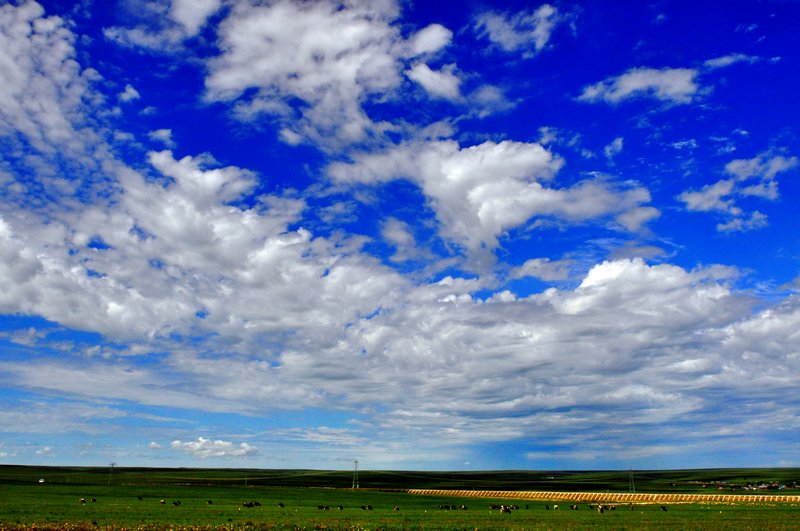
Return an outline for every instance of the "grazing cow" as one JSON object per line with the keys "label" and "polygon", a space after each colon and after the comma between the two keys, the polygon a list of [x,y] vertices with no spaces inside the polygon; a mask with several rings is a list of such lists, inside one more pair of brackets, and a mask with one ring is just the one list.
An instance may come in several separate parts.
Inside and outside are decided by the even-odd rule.
{"label": "grazing cow", "polygon": [[578,510],[578,505],[576,504],[572,504],[571,506],[570,504],[570,509],[573,510]]}
{"label": "grazing cow", "polygon": [[166,504],[166,501],[163,499],[161,499],[159,503],[162,505]]}
{"label": "grazing cow", "polygon": [[393,507],[393,511],[400,511],[400,510],[399,506],[395,505]]}
{"label": "grazing cow", "polygon": [[278,505],[281,509],[285,508],[285,504],[283,502],[279,502]]}
{"label": "grazing cow", "polygon": [[213,501],[209,499],[209,501],[208,499],[206,503],[208,504],[206,505],[213,505]]}
{"label": "grazing cow", "polygon": [[319,505],[316,507],[320,510],[326,510],[326,511],[330,509],[331,508],[327,505]]}
{"label": "grazing cow", "polygon": [[460,506],[460,510],[468,510],[468,509],[467,505],[463,504]]}
{"label": "grazing cow", "polygon": [[177,501],[173,501],[172,504],[177,507],[181,505],[181,502],[176,500]]}
{"label": "grazing cow", "polygon": [[665,512],[667,511],[667,507],[663,505],[659,508],[661,508],[661,511]]}
{"label": "grazing cow", "polygon": [[559,508],[557,504],[553,505],[553,510],[558,510]]}
{"label": "grazing cow", "polygon": [[143,501],[143,497],[142,496],[138,496],[137,498],[139,501]]}
{"label": "grazing cow", "polygon": [[86,502],[85,498],[80,498],[79,501],[81,504],[85,504]]}
{"label": "grazing cow", "polygon": [[545,506],[545,510],[550,510],[550,508],[549,504],[546,504]]}
{"label": "grazing cow", "polygon": [[337,509],[340,511],[344,510],[344,509],[343,505],[339,504],[341,505],[338,505]]}
{"label": "grazing cow", "polygon": [[92,501],[93,503],[97,501],[95,497],[92,497],[91,499],[91,503]]}
{"label": "grazing cow", "polygon": [[501,505],[500,508],[500,512],[510,514],[511,512],[511,507],[509,506]]}

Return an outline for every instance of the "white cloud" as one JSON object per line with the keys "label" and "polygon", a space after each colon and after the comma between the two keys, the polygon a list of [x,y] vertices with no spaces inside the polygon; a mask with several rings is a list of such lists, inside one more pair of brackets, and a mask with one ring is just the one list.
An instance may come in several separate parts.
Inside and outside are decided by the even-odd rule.
{"label": "white cloud", "polygon": [[217,12],[223,4],[222,0],[172,0],[165,2],[158,1],[140,2],[123,1],[117,6],[118,16],[123,22],[129,18],[138,23],[133,26],[114,26],[103,29],[104,37],[119,45],[136,48],[140,47],[156,53],[175,53],[181,50],[182,42],[197,35],[203,27],[210,16]]}
{"label": "white cloud", "polygon": [[611,159],[618,154],[622,152],[624,143],[624,139],[621,137],[617,137],[609,144],[604,148],[604,154],[607,158]]}
{"label": "white cloud", "polygon": [[740,232],[763,228],[769,223],[766,215],[757,211],[747,213],[737,204],[737,200],[746,197],[756,197],[774,202],[780,197],[776,178],[778,174],[791,170],[799,163],[797,157],[763,154],[750,159],[735,159],[725,165],[725,172],[733,178],[720,180],[715,183],[707,185],[698,190],[685,190],[677,198],[685,204],[688,210],[703,212],[715,211],[726,216],[728,220],[717,225],[717,229],[722,232]]}
{"label": "white cloud", "polygon": [[393,261],[400,262],[425,258],[431,258],[431,253],[419,248],[410,226],[406,223],[396,218],[389,218],[381,225],[381,235],[385,241],[395,248],[395,253],[389,258]]}
{"label": "white cloud", "polygon": [[[470,257],[481,262],[499,245],[498,237],[505,231],[520,226],[534,217],[546,217],[576,223],[611,215],[629,229],[638,230],[630,213],[642,208],[640,204],[650,202],[649,192],[637,186],[618,188],[601,179],[585,180],[565,189],[548,186],[564,162],[540,145],[506,141],[499,143],[489,142],[465,148],[450,140],[425,143],[410,143],[381,153],[356,155],[353,164],[334,164],[328,169],[331,176],[341,182],[362,182],[371,183],[403,178],[411,179],[419,185],[431,204],[441,225],[440,234],[446,239],[461,245]],[[652,209],[639,212],[637,219],[642,222],[656,214]]]}
{"label": "white cloud", "polygon": [[744,232],[762,228],[768,225],[767,216],[758,211],[754,211],[748,215],[750,216],[744,215],[734,217],[727,222],[717,224],[717,230],[721,232]]}
{"label": "white cloud", "polygon": [[21,134],[35,150],[51,154],[57,149],[72,152],[79,151],[83,146],[79,139],[78,128],[80,128],[82,101],[89,88],[89,77],[76,61],[74,46],[75,38],[60,17],[45,17],[43,9],[36,2],[29,2],[17,7],[6,4],[0,8],[0,87],[0,132],[9,135]]}
{"label": "white cloud", "polygon": [[433,97],[443,98],[453,100],[460,98],[460,79],[453,73],[454,69],[454,65],[447,65],[441,70],[437,71],[433,70],[424,63],[414,65],[411,69],[406,71],[406,75],[411,79],[419,84]]}
{"label": "white cloud", "polygon": [[172,130],[167,128],[163,128],[149,132],[147,137],[153,140],[159,142],[168,148],[175,148],[175,143],[172,138]]}
{"label": "white cloud", "polygon": [[180,450],[200,459],[215,458],[230,458],[253,457],[258,456],[260,452],[256,447],[244,442],[237,445],[231,442],[220,440],[211,440],[203,437],[199,437],[194,441],[189,441],[185,442],[178,440],[173,441],[170,445],[172,449]]}
{"label": "white cloud", "polygon": [[172,4],[170,10],[170,17],[183,26],[185,32],[188,36],[192,36],[198,33],[210,15],[214,14],[222,6],[222,0],[172,0]]}
{"label": "white cloud", "polygon": [[684,191],[677,198],[685,203],[687,208],[691,211],[710,211],[714,210],[736,214],[738,213],[729,197],[733,190],[734,186],[734,180],[726,179],[707,185],[696,191]]}
{"label": "white cloud", "polygon": [[[237,3],[220,27],[220,45],[222,53],[208,62],[209,74],[206,80],[206,100],[236,102],[238,116],[246,118],[265,112],[293,125],[295,132],[324,145],[361,142],[377,128],[363,110],[361,103],[372,95],[384,95],[400,84],[400,34],[391,24],[399,12],[391,2],[341,4],[333,1],[306,3],[282,0],[272,4],[255,6]],[[418,42],[419,50],[431,50],[444,41],[441,30],[433,29],[420,38],[424,44]],[[291,109],[282,100],[296,97],[303,105]]]}
{"label": "white cloud", "polygon": [[558,10],[549,4],[545,4],[534,10],[527,10],[512,14],[489,12],[483,13],[476,18],[475,29],[478,35],[486,38],[506,52],[515,52],[520,51],[524,57],[529,57],[542,50],[547,44],[555,27],[560,21]]}
{"label": "white cloud", "polygon": [[709,69],[723,68],[734,64],[744,62],[750,64],[760,61],[759,57],[739,53],[737,54],[732,54],[707,60],[702,64]]}
{"label": "white cloud", "polygon": [[573,260],[564,260],[552,261],[547,258],[534,258],[526,261],[520,266],[512,269],[509,275],[509,279],[518,279],[528,277],[537,278],[546,281],[550,281],[565,280],[569,277],[570,271],[574,264]]}
{"label": "white cloud", "polygon": [[141,97],[139,93],[132,85],[128,84],[122,92],[118,96],[119,100],[123,102],[128,102],[133,101]]}
{"label": "white cloud", "polygon": [[408,43],[409,51],[409,56],[414,57],[437,52],[449,45],[452,40],[452,31],[439,24],[432,24],[419,31],[410,38]]}
{"label": "white cloud", "polygon": [[730,162],[725,166],[725,171],[730,174],[735,176],[739,181],[743,181],[753,177],[759,178],[761,180],[772,180],[778,174],[789,170],[795,167],[798,163],[798,157],[786,157],[779,155],[775,155],[768,158],[763,154],[751,159],[737,159]]}
{"label": "white cloud", "polygon": [[585,87],[579,99],[588,102],[603,101],[614,104],[636,97],[648,97],[677,104],[684,104],[692,102],[700,89],[696,81],[698,71],[693,69],[679,68],[668,68],[658,69],[641,67],[631,69],[619,76],[610,78],[598,83]]}

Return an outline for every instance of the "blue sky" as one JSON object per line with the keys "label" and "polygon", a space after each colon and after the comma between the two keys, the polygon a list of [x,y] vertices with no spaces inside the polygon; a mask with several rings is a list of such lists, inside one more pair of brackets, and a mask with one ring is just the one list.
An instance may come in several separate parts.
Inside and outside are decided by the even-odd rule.
{"label": "blue sky", "polygon": [[81,2],[10,2],[0,7],[0,460],[20,464],[348,469],[356,458],[364,469],[566,469],[797,466],[800,437],[800,251],[798,135],[800,68],[796,38],[800,4],[794,1],[726,2],[465,2],[327,1],[89,0]]}

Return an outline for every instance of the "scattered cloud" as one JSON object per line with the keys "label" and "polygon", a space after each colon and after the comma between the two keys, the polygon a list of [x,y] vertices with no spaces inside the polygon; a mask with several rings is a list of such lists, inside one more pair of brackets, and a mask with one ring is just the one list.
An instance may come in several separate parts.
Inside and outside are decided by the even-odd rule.
{"label": "scattered cloud", "polygon": [[603,151],[606,158],[611,159],[618,154],[622,152],[624,143],[624,139],[621,137],[616,137],[611,143],[606,146]]}
{"label": "scattered cloud", "polygon": [[629,99],[646,97],[677,104],[690,104],[701,89],[696,80],[698,73],[696,69],[680,68],[664,68],[660,69],[641,67],[631,69],[619,76],[610,78],[595,84],[584,87],[583,91],[578,99],[582,101],[591,102],[603,101],[607,103],[616,104]]}
{"label": "scattered cloud", "polygon": [[170,446],[173,449],[182,451],[192,456],[200,459],[217,458],[224,458],[228,459],[233,458],[254,457],[259,455],[259,450],[250,444],[243,442],[238,445],[231,442],[220,440],[213,440],[198,436],[197,440],[184,442],[180,440],[173,440]]}
{"label": "scattered cloud", "polygon": [[553,31],[561,19],[556,7],[548,4],[544,4],[534,10],[526,10],[514,13],[501,13],[490,11],[477,15],[474,27],[477,34],[481,37],[485,38],[505,52],[520,52],[523,57],[528,58],[543,50],[550,40]]}
{"label": "scattered cloud", "polygon": [[[773,448],[776,462],[796,460],[791,432],[798,424],[795,404],[787,400],[797,387],[800,311],[791,259],[748,263],[742,232],[768,227],[776,207],[793,202],[796,189],[785,180],[798,169],[775,125],[754,122],[711,84],[722,68],[762,61],[758,56],[724,50],[687,63],[697,68],[618,67],[621,74],[584,86],[579,100],[551,66],[596,52],[576,40],[574,48],[543,56],[567,16],[551,4],[516,12],[486,9],[455,32],[444,26],[459,18],[407,18],[418,6],[388,0],[341,2],[184,0],[119,2],[104,41],[87,38],[101,21],[88,6],[80,17],[52,16],[33,0],[0,6],[0,304],[1,455],[17,461],[136,459],[148,462],[247,459],[263,465],[332,467],[358,457],[378,468],[454,467],[502,446],[534,465],[577,459],[588,468],[634,457],[650,464],[680,454],[680,467],[699,462],[709,439],[726,443]],[[726,243],[710,256],[681,237],[702,211],[713,215]],[[669,210],[669,223],[657,223],[667,188],[685,208]],[[637,98],[670,107],[669,117],[624,104]],[[673,168],[720,170],[703,183],[691,172],[671,182]],[[167,110],[159,86],[191,96]],[[757,142],[776,147],[751,158],[731,157]],[[786,256],[790,234],[774,229],[775,255]],[[586,113],[582,101],[617,105],[610,113]],[[762,285],[781,286],[781,293],[742,289],[755,276]],[[536,61],[488,64],[500,54]],[[671,264],[668,250],[681,248],[681,265]],[[475,37],[492,48],[489,53],[471,48]],[[167,68],[147,71],[155,53]]]}
{"label": "scattered cloud", "polygon": [[552,281],[565,280],[569,277],[571,269],[574,265],[574,261],[569,259],[565,260],[552,261],[547,258],[534,258],[526,261],[520,266],[512,269],[509,275],[509,279],[518,279],[528,277],[536,278],[548,281]]}
{"label": "scattered cloud", "polygon": [[706,68],[713,69],[727,67],[737,63],[745,63],[752,64],[761,60],[759,57],[742,54],[731,54],[707,60],[703,64]]}
{"label": "scattered cloud", "polygon": [[[357,143],[379,130],[363,109],[362,103],[373,95],[383,95],[395,89],[401,82],[400,33],[393,23],[398,14],[397,8],[388,2],[342,4],[330,1],[304,3],[283,0],[275,3],[262,5],[236,4],[219,28],[221,54],[209,60],[206,82],[206,100],[235,103],[238,115],[245,120],[263,114],[273,115],[294,132],[321,145]],[[414,52],[428,52],[445,45],[446,40],[440,26],[435,26],[412,42]],[[287,105],[285,99],[296,99],[301,105]],[[335,32],[328,31],[330,27],[340,28]]]}
{"label": "scattered cloud", "polygon": [[136,100],[141,97],[139,93],[132,85],[128,84],[122,92],[118,96],[119,100],[124,103]]}
{"label": "scattered cloud", "polygon": [[732,177],[706,185],[698,190],[685,190],[677,198],[684,203],[689,211],[706,212],[716,212],[730,219],[717,225],[717,229],[722,232],[742,232],[762,228],[768,225],[767,215],[757,211],[747,212],[736,203],[746,197],[756,197],[773,202],[779,198],[778,184],[775,178],[780,173],[789,171],[799,163],[797,157],[786,157],[782,155],[773,155],[763,154],[750,159],[735,159],[725,164],[725,172]]}
{"label": "scattered cloud", "polygon": [[448,65],[441,70],[437,71],[433,70],[425,64],[417,64],[405,73],[408,77],[422,86],[428,94],[434,97],[454,100],[460,98],[460,79],[453,73],[454,69],[454,65]]}

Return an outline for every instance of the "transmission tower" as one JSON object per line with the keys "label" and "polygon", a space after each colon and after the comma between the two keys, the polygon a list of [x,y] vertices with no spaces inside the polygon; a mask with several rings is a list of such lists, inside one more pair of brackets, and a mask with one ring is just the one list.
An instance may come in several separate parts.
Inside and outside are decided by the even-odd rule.
{"label": "transmission tower", "polygon": [[358,471],[358,465],[359,461],[357,460],[358,459],[354,460],[354,466],[353,479],[352,488],[355,489],[359,488]]}

